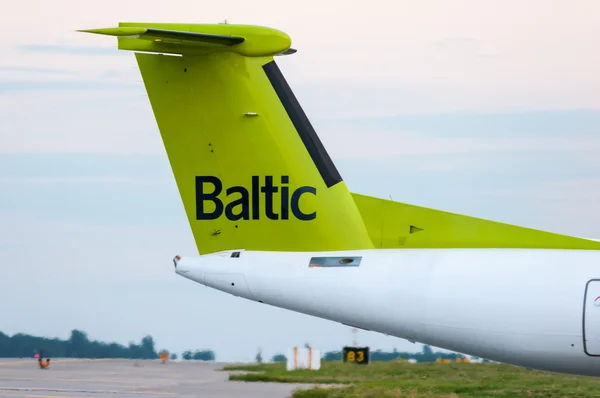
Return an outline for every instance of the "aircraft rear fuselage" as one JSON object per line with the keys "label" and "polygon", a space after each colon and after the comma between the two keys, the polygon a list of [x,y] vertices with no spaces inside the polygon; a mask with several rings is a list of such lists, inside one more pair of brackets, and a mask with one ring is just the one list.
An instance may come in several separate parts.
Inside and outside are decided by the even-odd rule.
{"label": "aircraft rear fuselage", "polygon": [[407,249],[306,253],[262,252],[236,250],[179,259],[175,271],[180,275],[213,288],[244,298],[318,317],[467,354],[515,365],[543,370],[596,376],[600,375],[600,307],[593,302],[600,294],[600,255],[597,251],[501,249]]}

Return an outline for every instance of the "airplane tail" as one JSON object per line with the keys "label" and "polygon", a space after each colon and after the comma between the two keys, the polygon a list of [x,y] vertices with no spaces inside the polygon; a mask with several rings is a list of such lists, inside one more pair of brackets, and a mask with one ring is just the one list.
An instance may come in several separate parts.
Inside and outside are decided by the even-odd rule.
{"label": "airplane tail", "polygon": [[503,248],[600,249],[600,242],[557,234],[350,193],[275,61],[275,56],[295,53],[288,35],[275,29],[249,25],[138,23],[128,22],[114,28],[83,30],[83,32],[117,36],[119,49],[134,51],[198,250],[203,254],[234,249],[273,251],[325,251],[379,248]]}
{"label": "airplane tail", "polygon": [[273,56],[295,53],[286,33],[263,27],[225,24],[207,25],[144,23],[120,23],[118,28],[86,30],[85,32],[118,36],[119,49],[135,51],[136,58],[199,252],[203,254],[236,248],[279,251],[323,251],[373,248],[371,240],[352,196],[285,79]]}

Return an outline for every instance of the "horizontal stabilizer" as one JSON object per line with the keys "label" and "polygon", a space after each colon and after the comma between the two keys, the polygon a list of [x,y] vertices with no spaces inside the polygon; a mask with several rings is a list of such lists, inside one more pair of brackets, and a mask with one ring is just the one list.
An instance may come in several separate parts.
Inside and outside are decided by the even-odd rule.
{"label": "horizontal stabilizer", "polygon": [[556,249],[600,250],[600,242],[589,239],[579,238],[464,215],[353,193],[352,195],[375,247],[387,249],[396,248],[511,248]]}
{"label": "horizontal stabilizer", "polygon": [[153,40],[158,42],[165,41],[163,42],[182,44],[186,41],[217,44],[226,46],[230,46],[242,43],[245,39],[242,37],[191,32],[148,28],[125,27],[121,28],[107,28],[99,29],[79,30],[79,32],[91,33],[125,37]]}
{"label": "horizontal stabilizer", "polygon": [[177,24],[155,23],[120,23],[118,27],[112,28],[90,29],[77,30],[81,32],[114,36],[118,38],[118,48],[124,50],[162,53],[199,55],[217,51],[223,51],[234,52],[245,56],[256,57],[294,54],[296,50],[291,48],[291,38],[283,32],[267,27],[247,25],[219,24]]}

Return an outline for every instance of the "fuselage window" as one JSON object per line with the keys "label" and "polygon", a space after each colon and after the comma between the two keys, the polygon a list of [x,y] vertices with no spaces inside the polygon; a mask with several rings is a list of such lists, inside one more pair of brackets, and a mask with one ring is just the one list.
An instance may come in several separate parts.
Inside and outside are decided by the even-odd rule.
{"label": "fuselage window", "polygon": [[362,257],[351,257],[315,257],[311,258],[309,265],[310,268],[337,267],[355,267],[359,266],[361,261]]}

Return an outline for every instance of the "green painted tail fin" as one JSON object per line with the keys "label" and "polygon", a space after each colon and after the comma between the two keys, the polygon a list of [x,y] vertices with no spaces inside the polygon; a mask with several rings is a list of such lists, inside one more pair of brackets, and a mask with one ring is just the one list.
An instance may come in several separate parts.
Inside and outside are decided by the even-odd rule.
{"label": "green painted tail fin", "polygon": [[291,53],[289,37],[281,32],[266,28],[237,25],[190,25],[127,23],[118,28],[91,30],[87,32],[113,35],[119,37],[119,48],[136,51],[170,53],[178,56],[136,52],[137,61],[199,252],[206,253],[237,248],[252,250],[297,251],[341,250],[372,248],[372,244],[354,200],[287,83],[273,56]]}

